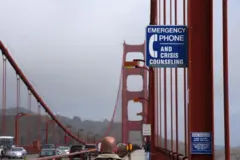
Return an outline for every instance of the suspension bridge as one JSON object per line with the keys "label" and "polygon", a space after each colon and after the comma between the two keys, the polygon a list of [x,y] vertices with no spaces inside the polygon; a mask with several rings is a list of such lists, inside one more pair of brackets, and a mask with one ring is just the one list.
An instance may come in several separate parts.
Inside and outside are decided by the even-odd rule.
{"label": "suspension bridge", "polygon": [[[211,133],[211,143],[214,144],[214,116],[213,69],[213,4],[213,0],[183,0],[181,5],[177,0],[170,0],[170,5],[166,6],[166,0],[151,0],[150,25],[187,25],[189,32],[188,56],[189,62],[188,67],[182,68],[158,68],[148,67],[138,62],[146,62],[145,51],[145,42],[141,44],[131,44],[123,43],[123,50],[122,67],[120,75],[119,87],[112,117],[105,132],[98,137],[94,137],[95,142],[108,135],[116,137],[118,141],[125,143],[130,142],[129,135],[131,131],[138,131],[142,133],[142,128],[143,124],[151,124],[151,135],[141,137],[142,142],[149,141],[151,145],[151,160],[178,159],[207,160],[214,160],[214,145],[210,146],[211,153],[207,154],[192,154],[192,139],[194,136],[190,133]],[[36,152],[40,143],[48,143],[48,133],[50,129],[54,131],[55,143],[65,144],[77,142],[86,143],[86,139],[82,139],[80,135],[81,131],[72,131],[70,126],[63,124],[37,91],[34,86],[19,66],[3,42],[0,42],[0,49],[2,53],[2,100],[1,123],[1,134],[4,135],[14,134],[16,145],[23,146],[30,152]],[[222,20],[223,32],[222,44],[223,49],[224,101],[225,153],[225,160],[230,160],[228,94],[228,41],[227,0],[222,0],[223,8]],[[139,121],[129,121],[128,110],[129,101],[142,104],[142,112],[137,114],[143,118]],[[143,80],[143,90],[132,92],[128,90],[127,78],[132,75],[140,75]],[[16,95],[16,112],[12,116],[12,120],[6,113],[9,105],[8,96]],[[14,71],[9,73],[15,74],[16,84],[15,94],[6,94],[14,88],[8,86],[9,77],[8,75],[10,68]],[[132,52],[137,52],[143,56],[143,59],[134,59],[131,61],[126,61],[126,56]],[[27,102],[27,107],[25,112],[19,111],[22,105],[22,96],[28,97]],[[179,110],[184,110],[184,123],[180,125],[179,118]],[[21,134],[22,130],[20,124],[22,119],[25,119],[27,126],[24,130],[25,134]],[[184,132],[184,143],[180,142],[179,137],[179,132],[180,126]],[[135,152],[133,158],[140,160],[139,156],[143,156],[142,151]],[[181,22],[178,17],[180,7],[183,18]],[[22,140],[23,136],[27,137],[27,141]],[[122,117],[117,122],[116,117]],[[34,108],[38,112],[33,112]],[[15,133],[10,133],[12,129]],[[33,137],[33,132],[37,133]],[[57,136],[56,134],[64,136]],[[117,133],[112,130],[118,131]]]}

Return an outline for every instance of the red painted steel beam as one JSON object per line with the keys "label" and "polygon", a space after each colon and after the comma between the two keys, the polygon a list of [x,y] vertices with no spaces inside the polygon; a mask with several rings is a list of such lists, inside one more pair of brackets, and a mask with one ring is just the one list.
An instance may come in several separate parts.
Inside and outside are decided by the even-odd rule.
{"label": "red painted steel beam", "polygon": [[224,93],[224,125],[225,131],[224,129],[225,137],[225,160],[229,160],[231,159],[230,154],[230,133],[229,121],[229,94],[228,69],[228,0],[222,0],[222,10],[223,24],[223,70],[224,84],[223,82],[224,89],[223,87]]}
{"label": "red painted steel beam", "polygon": [[[156,126],[158,118],[156,118],[155,111],[155,90],[155,75],[154,70],[151,66],[149,69],[149,105],[148,110],[149,108],[148,115],[148,123],[152,124],[151,125],[151,132],[150,141],[151,159],[153,160],[157,160],[161,158],[163,159],[163,154],[159,153],[157,155],[156,145],[155,147],[156,135],[155,137],[156,131]],[[158,1],[156,0],[151,0],[150,9],[150,25],[157,25],[158,23]]]}
{"label": "red painted steel beam", "polygon": [[142,131],[142,121],[132,121],[128,120],[127,126],[128,124],[128,129],[131,131]]}
{"label": "red painted steel beam", "polygon": [[[189,109],[189,121],[189,132],[212,132],[212,155],[191,155],[191,145],[188,146],[189,152],[189,159],[200,160],[214,160],[214,120],[213,81],[213,0],[189,0],[188,5],[188,14],[189,36]],[[188,141],[191,142],[190,136]]]}
{"label": "red painted steel beam", "polygon": [[57,124],[59,127],[63,129],[65,133],[67,133],[70,137],[79,142],[84,144],[86,143],[80,140],[74,135],[69,131],[67,129],[55,116],[48,106],[47,105],[36,91],[32,85],[28,80],[27,78],[22,71],[18,66],[1,41],[0,42],[0,50],[1,50],[3,55],[5,56],[16,72],[22,80],[23,82],[35,97],[36,99],[41,105],[49,115]]}
{"label": "red painted steel beam", "polygon": [[151,154],[152,152],[151,159],[153,159],[154,160],[160,158],[154,156],[156,152],[155,147],[156,136],[154,135],[156,134],[155,131],[156,118],[155,111],[155,77],[154,70],[151,66],[149,69],[149,106],[148,123],[151,124],[151,131],[150,142]]}
{"label": "red painted steel beam", "polygon": [[[142,53],[143,50],[144,52],[145,46],[146,45],[137,45],[127,44],[124,40],[124,47],[127,52],[137,52]],[[122,60],[125,61],[126,61],[126,57]]]}
{"label": "red painted steel beam", "polygon": [[135,68],[135,66],[137,66],[139,62],[135,61],[127,61],[125,62],[124,63],[124,67],[128,67]]}

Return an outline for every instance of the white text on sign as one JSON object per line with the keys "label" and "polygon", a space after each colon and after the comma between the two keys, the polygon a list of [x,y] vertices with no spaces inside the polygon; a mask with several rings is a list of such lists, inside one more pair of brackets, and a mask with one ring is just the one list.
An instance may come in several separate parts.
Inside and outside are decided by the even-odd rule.
{"label": "white text on sign", "polygon": [[[185,52],[186,49],[184,48],[187,41],[187,38],[185,33],[187,33],[187,28],[185,27],[174,27],[170,26],[168,27],[164,26],[166,27],[158,27],[160,28],[155,27],[151,27],[147,28],[148,35],[149,34],[151,34],[150,39],[149,47],[150,51],[149,51],[151,56],[155,58],[148,60],[149,64],[154,66],[155,65],[168,65],[179,66],[184,65],[186,56],[182,56],[179,52]],[[156,50],[151,50],[154,42],[159,44],[159,48]]]}
{"label": "white text on sign", "polygon": [[175,33],[173,34],[180,33],[185,33],[186,32],[186,28],[183,27],[179,28],[181,27],[177,28],[148,28],[148,33],[160,33],[164,34],[169,33]]}
{"label": "white text on sign", "polygon": [[148,28],[148,33],[157,33],[162,35],[159,35],[158,40],[161,42],[182,42],[183,44],[184,40],[185,42],[184,35],[178,35],[180,34],[184,34],[186,32],[186,28]]}
{"label": "white text on sign", "polygon": [[161,46],[160,51],[160,58],[162,59],[152,59],[149,61],[151,65],[167,64],[170,65],[182,65],[184,63],[183,59],[178,59],[179,57],[179,53],[173,53],[172,50],[172,46]]}

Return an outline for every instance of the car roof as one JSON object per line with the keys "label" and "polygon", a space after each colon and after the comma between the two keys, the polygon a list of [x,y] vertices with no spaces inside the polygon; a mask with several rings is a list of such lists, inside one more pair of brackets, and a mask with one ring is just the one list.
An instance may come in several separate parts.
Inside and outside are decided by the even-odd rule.
{"label": "car roof", "polygon": [[83,144],[79,144],[77,145],[73,145],[70,147],[77,147],[82,146],[80,147],[85,146]]}
{"label": "car roof", "polygon": [[55,145],[53,144],[42,144],[45,145]]}
{"label": "car roof", "polygon": [[15,137],[11,136],[0,136],[0,139],[13,139]]}
{"label": "car roof", "polygon": [[57,148],[69,148],[69,146],[57,146]]}
{"label": "car roof", "polygon": [[45,148],[41,149],[46,151],[47,150],[57,150],[54,148]]}
{"label": "car roof", "polygon": [[13,150],[14,148],[17,149],[23,149],[23,147],[12,147]]}

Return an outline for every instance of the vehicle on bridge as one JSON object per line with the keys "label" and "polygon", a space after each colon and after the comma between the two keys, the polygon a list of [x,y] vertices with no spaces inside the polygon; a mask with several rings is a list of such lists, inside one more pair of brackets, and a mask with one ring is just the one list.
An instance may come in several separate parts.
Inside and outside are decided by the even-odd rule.
{"label": "vehicle on bridge", "polygon": [[2,157],[5,157],[8,150],[9,150],[13,147],[15,147],[15,138],[12,136],[0,136],[0,153],[3,149],[4,153],[4,156]]}
{"label": "vehicle on bridge", "polygon": [[0,146],[5,148],[8,147],[10,148],[15,146],[15,141],[14,137],[10,136],[0,136]]}
{"label": "vehicle on bridge", "polygon": [[18,158],[22,159],[27,155],[27,151],[22,147],[13,147],[7,151],[5,155],[5,157],[10,158],[10,159],[12,158],[16,158],[20,159]]}
{"label": "vehicle on bridge", "polygon": [[51,149],[56,148],[56,145],[52,144],[43,144],[41,147],[41,149]]}
{"label": "vehicle on bridge", "polygon": [[98,155],[97,146],[96,144],[87,144],[85,145],[87,150],[97,149],[96,150],[96,152],[92,152],[88,154],[91,154],[93,156],[97,156]]}
{"label": "vehicle on bridge", "polygon": [[[72,145],[70,148],[70,154],[76,152],[86,151],[87,150],[85,146],[86,145],[80,144],[76,145]],[[71,159],[69,160],[72,160],[76,158],[81,158],[85,160],[86,159],[87,160],[88,156],[88,153],[83,153],[85,154],[81,154],[68,157]]]}
{"label": "vehicle on bridge", "polygon": [[63,153],[59,150],[54,148],[44,148],[46,149],[42,149],[39,155],[39,158],[44,157],[48,157],[53,156],[60,155]]}
{"label": "vehicle on bridge", "polygon": [[55,149],[57,149],[61,151],[65,154],[69,154],[70,152],[70,147],[68,146],[59,146]]}

